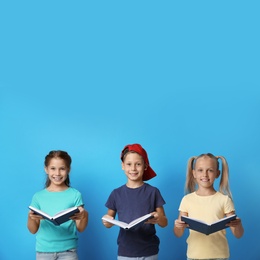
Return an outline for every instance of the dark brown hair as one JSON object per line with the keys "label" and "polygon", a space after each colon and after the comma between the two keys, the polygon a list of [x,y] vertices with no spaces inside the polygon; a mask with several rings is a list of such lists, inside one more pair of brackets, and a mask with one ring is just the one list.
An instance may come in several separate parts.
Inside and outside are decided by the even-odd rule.
{"label": "dark brown hair", "polygon": [[[44,163],[45,167],[48,167],[50,163],[51,159],[55,158],[59,158],[64,160],[65,163],[67,168],[70,170],[71,166],[71,164],[72,160],[70,156],[66,151],[58,150],[51,150],[48,155],[45,156],[45,160]],[[65,183],[69,188],[70,186],[70,181],[69,176],[68,174],[66,181],[65,179]],[[46,189],[51,183],[48,176],[47,177],[45,184]]]}

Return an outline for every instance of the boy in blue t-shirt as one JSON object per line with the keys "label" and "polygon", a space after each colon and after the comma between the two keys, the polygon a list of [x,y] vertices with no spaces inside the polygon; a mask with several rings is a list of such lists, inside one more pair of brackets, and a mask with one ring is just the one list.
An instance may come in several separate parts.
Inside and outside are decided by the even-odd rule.
{"label": "boy in blue t-shirt", "polygon": [[[127,178],[127,183],[124,185],[112,191],[105,205],[108,209],[107,215],[103,216],[112,219],[118,214],[118,220],[129,223],[133,220],[149,213],[153,214],[153,218],[150,219],[142,225],[138,225],[128,230],[121,228],[120,229],[117,242],[118,244],[118,260],[133,259],[136,257],[142,257],[146,260],[158,260],[159,245],[160,241],[156,234],[155,223],[162,227],[166,227],[168,223],[163,206],[165,202],[158,189],[144,182],[156,176],[156,174],[150,166],[147,153],[139,143],[125,146],[121,154],[122,166]],[[114,225],[104,220],[102,221],[105,227],[109,228]]]}

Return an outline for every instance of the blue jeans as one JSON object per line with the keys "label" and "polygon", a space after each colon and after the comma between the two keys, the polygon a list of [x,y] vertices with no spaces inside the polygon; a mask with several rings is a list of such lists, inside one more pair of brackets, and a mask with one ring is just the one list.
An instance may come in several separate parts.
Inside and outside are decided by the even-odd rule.
{"label": "blue jeans", "polygon": [[39,252],[36,252],[36,260],[78,260],[77,252],[76,249],[73,249],[62,252],[52,253]]}
{"label": "blue jeans", "polygon": [[[218,258],[216,259],[202,259],[205,260],[229,260],[229,258]],[[187,260],[201,260],[199,259],[193,259],[187,258]]]}
{"label": "blue jeans", "polygon": [[138,257],[130,257],[118,256],[117,260],[158,260],[158,255],[151,255],[153,256]]}

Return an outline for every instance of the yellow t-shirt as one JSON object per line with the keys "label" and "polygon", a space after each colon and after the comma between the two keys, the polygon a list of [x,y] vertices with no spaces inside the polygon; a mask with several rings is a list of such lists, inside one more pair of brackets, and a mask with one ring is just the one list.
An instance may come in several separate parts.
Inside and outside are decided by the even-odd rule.
{"label": "yellow t-shirt", "polygon": [[[217,221],[222,218],[227,214],[235,210],[234,205],[230,197],[219,192],[217,192],[213,195],[209,196],[200,196],[193,192],[183,197],[183,198],[180,204],[179,211],[187,213],[189,217],[195,218],[203,221],[209,224]],[[226,237],[226,229],[207,235],[191,230],[190,229],[190,234],[187,240],[188,247],[187,250],[187,254],[188,258],[198,259],[219,258],[229,258],[229,248],[228,243]]]}

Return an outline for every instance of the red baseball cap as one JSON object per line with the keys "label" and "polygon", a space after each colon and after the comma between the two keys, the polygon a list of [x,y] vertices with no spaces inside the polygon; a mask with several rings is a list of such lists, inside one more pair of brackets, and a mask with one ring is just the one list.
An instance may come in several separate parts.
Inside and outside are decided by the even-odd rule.
{"label": "red baseball cap", "polygon": [[130,144],[125,146],[121,153],[121,155],[120,157],[122,161],[124,156],[127,152],[132,151],[137,153],[142,156],[147,167],[148,168],[144,171],[143,178],[144,181],[148,180],[156,176],[156,174],[150,166],[147,153],[143,147],[139,144]]}

